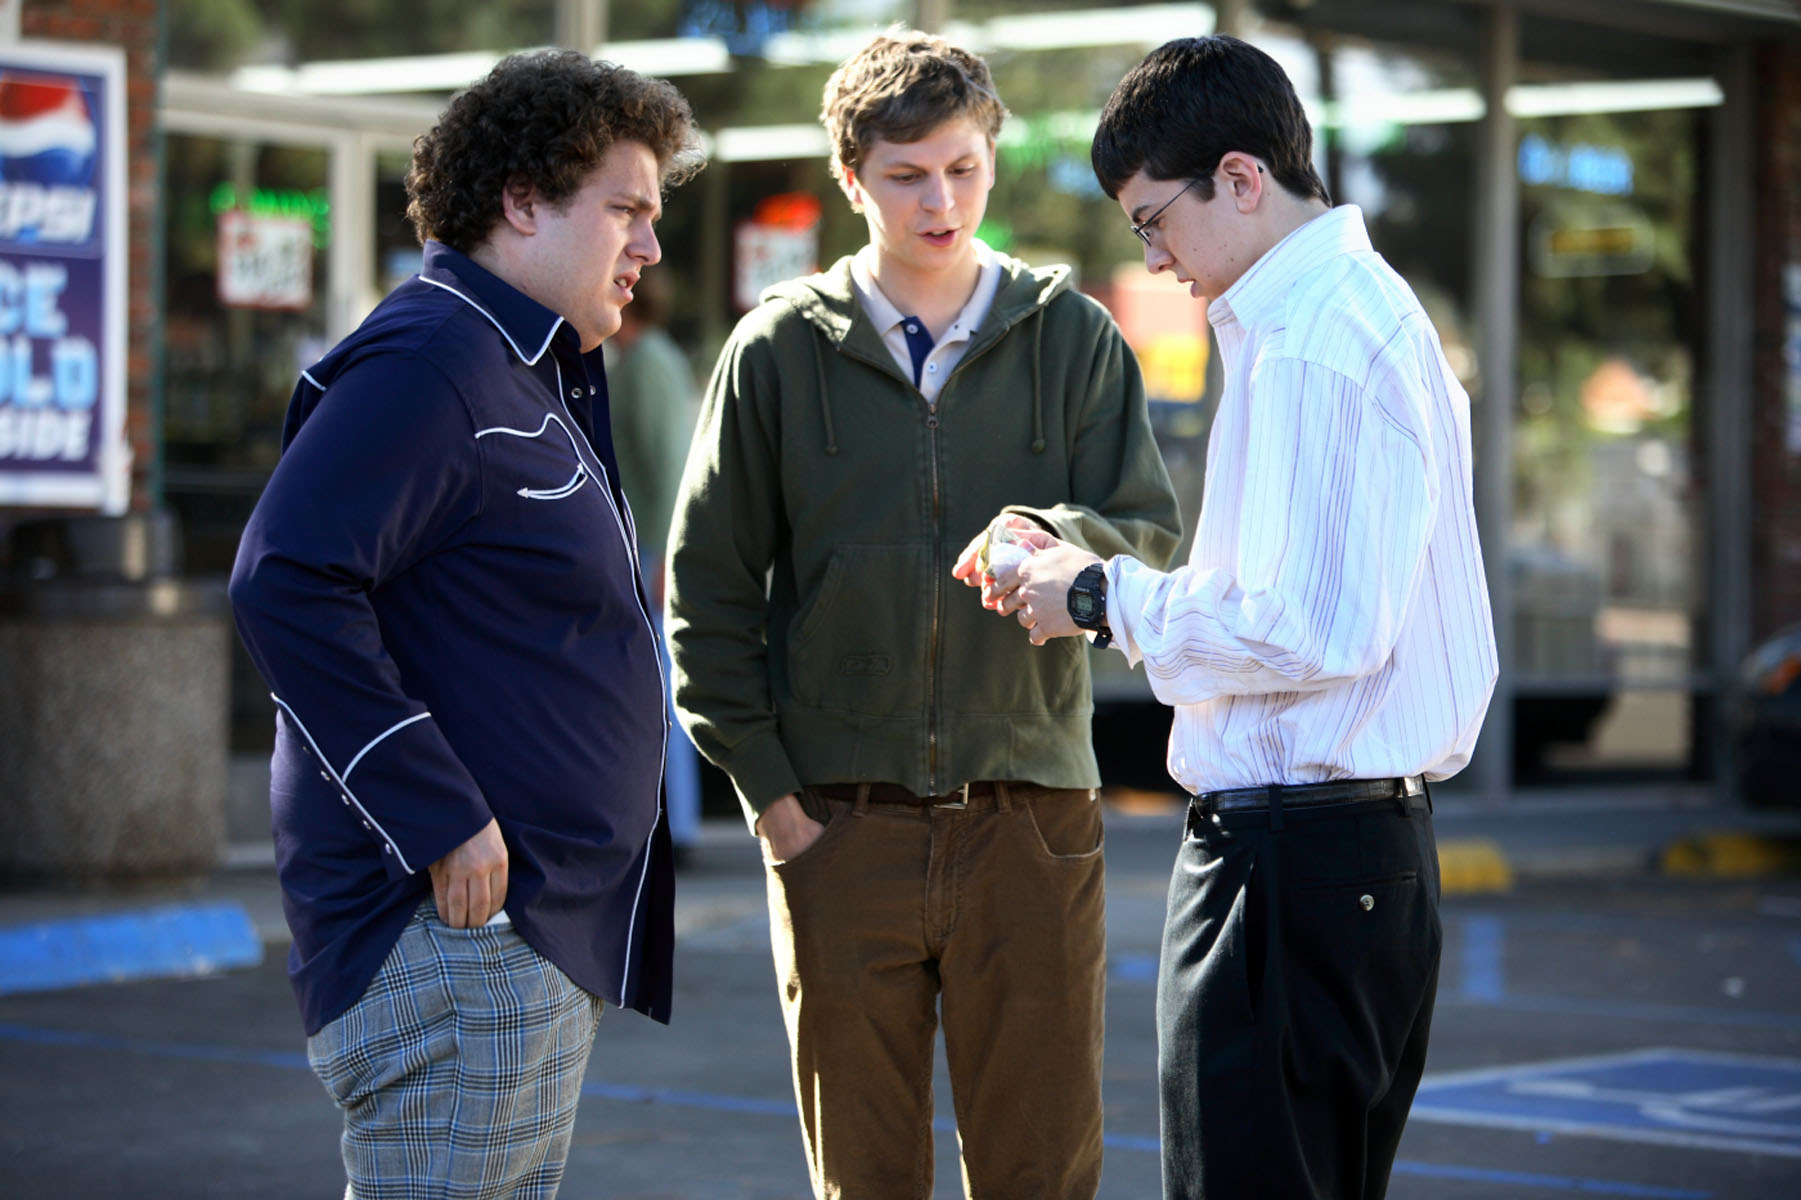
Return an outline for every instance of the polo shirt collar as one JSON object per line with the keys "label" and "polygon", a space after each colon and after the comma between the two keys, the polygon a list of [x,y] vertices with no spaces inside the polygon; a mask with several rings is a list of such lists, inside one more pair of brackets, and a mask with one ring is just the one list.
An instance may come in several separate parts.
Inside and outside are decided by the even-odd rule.
{"label": "polo shirt collar", "polygon": [[1209,320],[1218,328],[1232,321],[1249,330],[1279,322],[1288,293],[1297,278],[1338,255],[1373,251],[1360,208],[1347,203],[1330,209],[1293,230],[1247,269],[1245,273],[1209,307]]}
{"label": "polo shirt collar", "polygon": [[[981,319],[991,306],[999,285],[1001,273],[1000,262],[990,247],[978,237],[971,240],[981,271],[969,299],[939,342],[946,342],[972,337]],[[907,318],[882,291],[873,274],[875,254],[873,247],[866,245],[851,259],[851,274],[866,313],[880,335],[886,336]]]}
{"label": "polo shirt collar", "polygon": [[460,297],[493,323],[521,360],[530,366],[536,364],[568,321],[475,262],[472,258],[436,240],[426,241],[420,279]]}

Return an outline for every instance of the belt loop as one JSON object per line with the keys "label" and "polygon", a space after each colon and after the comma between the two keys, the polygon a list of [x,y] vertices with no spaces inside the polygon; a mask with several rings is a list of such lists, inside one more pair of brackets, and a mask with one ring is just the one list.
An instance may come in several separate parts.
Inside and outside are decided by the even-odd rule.
{"label": "belt loop", "polygon": [[1272,832],[1280,832],[1283,827],[1283,812],[1280,785],[1272,784],[1267,786],[1268,806],[1270,814],[1269,827]]}
{"label": "belt loop", "polygon": [[[1003,814],[1010,813],[1012,806],[1012,800],[1008,783],[996,779],[993,784],[997,810]],[[968,785],[965,784],[965,794],[967,798]]]}
{"label": "belt loop", "polygon": [[853,809],[853,814],[860,817],[868,814],[871,785],[867,782],[857,783]]}
{"label": "belt loop", "polygon": [[1429,782],[1425,780],[1422,774],[1420,778],[1420,784],[1426,803],[1426,810],[1430,816],[1433,812],[1433,806]]}

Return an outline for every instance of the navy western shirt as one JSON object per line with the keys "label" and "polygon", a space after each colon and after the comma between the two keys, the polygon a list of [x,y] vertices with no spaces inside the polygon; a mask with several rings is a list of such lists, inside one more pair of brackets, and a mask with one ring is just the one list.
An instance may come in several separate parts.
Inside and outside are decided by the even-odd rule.
{"label": "navy western shirt", "polygon": [[674,871],[659,792],[666,725],[662,677],[627,504],[616,484],[601,353],[581,354],[578,335],[564,320],[454,250],[428,242],[423,268],[301,379],[290,402],[282,457],[244,532],[230,588],[238,627],[278,706],[271,800],[277,864],[293,943],[288,966],[309,1036],[358,1000],[431,885],[427,867],[496,819],[510,855],[505,909],[520,934],[578,984],[610,1003],[669,1019]]}

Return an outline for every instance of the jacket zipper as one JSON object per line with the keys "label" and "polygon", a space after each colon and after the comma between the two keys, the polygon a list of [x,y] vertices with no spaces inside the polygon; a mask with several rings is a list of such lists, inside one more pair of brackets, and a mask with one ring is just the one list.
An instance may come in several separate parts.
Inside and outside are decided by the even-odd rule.
{"label": "jacket zipper", "polygon": [[927,669],[928,703],[928,794],[938,795],[938,749],[939,717],[937,685],[937,666],[941,632],[943,593],[941,582],[943,548],[941,525],[941,497],[937,434],[939,422],[936,412],[936,398],[927,401],[928,458],[931,482],[932,550],[932,611]]}
{"label": "jacket zipper", "polygon": [[[928,716],[928,794],[938,795],[938,776],[939,710],[936,669],[941,635],[943,591],[937,580],[942,569],[943,541],[940,525],[942,501],[940,483],[937,433],[939,426],[936,398],[927,401],[928,458],[931,480],[933,587],[932,612],[926,669]],[[1004,320],[1001,331],[981,343],[974,342],[939,389],[940,396],[966,367],[1000,340],[1017,322],[1010,316]],[[838,343],[838,349],[847,356],[907,381],[890,357],[876,358],[850,351]]]}

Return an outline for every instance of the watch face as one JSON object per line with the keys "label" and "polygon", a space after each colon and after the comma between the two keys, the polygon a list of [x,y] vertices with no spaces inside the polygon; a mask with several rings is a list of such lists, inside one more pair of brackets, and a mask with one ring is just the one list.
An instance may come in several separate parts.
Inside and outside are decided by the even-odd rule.
{"label": "watch face", "polygon": [[1079,621],[1089,619],[1095,614],[1096,606],[1094,596],[1084,591],[1076,591],[1070,598],[1070,609],[1073,617]]}

